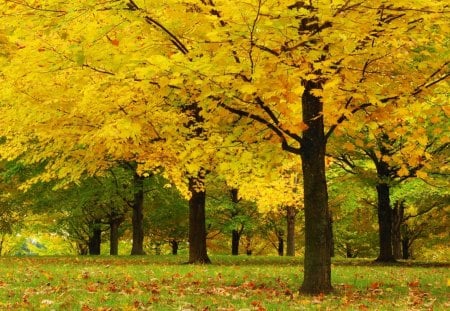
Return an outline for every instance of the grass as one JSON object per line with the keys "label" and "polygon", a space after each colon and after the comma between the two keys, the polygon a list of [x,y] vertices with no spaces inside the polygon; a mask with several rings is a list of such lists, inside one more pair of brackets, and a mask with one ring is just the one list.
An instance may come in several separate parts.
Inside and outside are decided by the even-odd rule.
{"label": "grass", "polygon": [[141,257],[0,257],[0,310],[210,310],[397,310],[445,310],[450,308],[448,288],[449,265],[413,264],[403,263],[385,266],[362,260],[347,260],[337,261],[333,264],[332,275],[335,291],[332,295],[304,296],[299,294],[298,289],[302,281],[301,258],[229,256],[212,256],[213,265],[196,266],[183,264],[187,258],[174,256],[145,256]]}

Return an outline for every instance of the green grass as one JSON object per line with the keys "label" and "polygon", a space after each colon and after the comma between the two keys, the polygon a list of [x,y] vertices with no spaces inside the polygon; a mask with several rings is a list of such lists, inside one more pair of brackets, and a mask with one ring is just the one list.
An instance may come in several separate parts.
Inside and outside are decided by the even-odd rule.
{"label": "green grass", "polygon": [[184,264],[186,257],[168,256],[145,256],[140,257],[42,257],[0,258],[0,310],[193,310],[420,310],[444,310],[450,308],[448,286],[449,274],[448,265],[414,264],[401,263],[396,265],[384,266],[367,261],[335,261],[332,271],[335,293],[325,296],[304,296],[297,293],[302,280],[302,264],[299,258],[228,256],[212,256],[213,265],[194,266]]}

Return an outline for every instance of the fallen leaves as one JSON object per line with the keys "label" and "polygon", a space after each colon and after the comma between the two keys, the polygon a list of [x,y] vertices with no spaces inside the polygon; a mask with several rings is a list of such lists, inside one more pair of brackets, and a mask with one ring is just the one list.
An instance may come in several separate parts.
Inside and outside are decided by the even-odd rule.
{"label": "fallen leaves", "polygon": [[[330,295],[304,296],[299,294],[298,287],[302,276],[297,266],[281,265],[269,262],[256,266],[244,266],[238,267],[218,265],[201,267],[172,264],[153,264],[150,258],[146,260],[86,258],[78,259],[67,258],[59,260],[42,258],[27,261],[27,268],[17,268],[13,277],[6,279],[0,279],[0,295],[6,298],[6,302],[0,302],[0,309],[68,309],[104,311],[120,309],[125,310],[169,309],[188,310],[253,311],[288,309],[307,310],[311,309],[368,310],[383,308],[417,310],[426,310],[443,308],[442,295],[436,294],[436,286],[444,294],[447,280],[438,270],[414,270],[410,267],[406,270],[396,267],[335,267],[336,271],[342,271],[343,276],[335,276],[335,281],[347,277],[347,282],[335,284],[335,292]],[[0,275],[8,275],[7,265],[0,265]],[[426,279],[433,275],[440,275],[440,279]],[[421,271],[413,275],[410,271]]]}

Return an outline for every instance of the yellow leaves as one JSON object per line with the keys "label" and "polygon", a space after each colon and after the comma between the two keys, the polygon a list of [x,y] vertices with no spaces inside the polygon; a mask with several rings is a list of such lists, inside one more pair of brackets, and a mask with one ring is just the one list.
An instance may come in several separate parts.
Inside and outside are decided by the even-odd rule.
{"label": "yellow leaves", "polygon": [[409,171],[406,165],[402,165],[400,169],[397,171],[397,175],[400,177],[408,176],[409,175]]}
{"label": "yellow leaves", "polygon": [[345,142],[342,146],[344,150],[352,152],[356,150],[355,145],[353,143],[349,142]]}
{"label": "yellow leaves", "polygon": [[418,178],[425,179],[429,176],[428,175],[425,171],[420,170],[416,172],[416,175]]}
{"label": "yellow leaves", "polygon": [[447,118],[450,118],[450,105],[445,105],[441,107],[445,114]]}
{"label": "yellow leaves", "polygon": [[257,89],[254,85],[245,83],[239,89],[240,92],[247,95],[253,95],[257,90]]}

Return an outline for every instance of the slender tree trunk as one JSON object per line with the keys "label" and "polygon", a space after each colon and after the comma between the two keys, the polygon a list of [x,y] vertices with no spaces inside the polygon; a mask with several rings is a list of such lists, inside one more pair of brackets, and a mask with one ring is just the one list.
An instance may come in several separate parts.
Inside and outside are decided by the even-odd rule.
{"label": "slender tree trunk", "polygon": [[179,244],[177,240],[174,239],[170,241],[170,243],[172,251],[172,255],[177,255],[178,253]]}
{"label": "slender tree trunk", "polygon": [[302,107],[303,121],[308,127],[303,133],[302,139],[301,154],[303,175],[304,195],[305,225],[305,237],[304,280],[301,289],[302,292],[309,294],[329,293],[332,289],[331,282],[331,269],[329,221],[330,217],[328,203],[328,197],[325,170],[325,155],[326,141],[324,133],[323,112],[323,104],[319,98],[310,93],[314,89],[321,88],[320,84],[309,81],[304,82],[305,88],[302,98]]}
{"label": "slender tree trunk", "polygon": [[401,240],[402,245],[402,259],[406,259],[404,260],[410,259],[410,242],[408,237],[406,237]]}
{"label": "slender tree trunk", "polygon": [[295,225],[296,211],[294,207],[290,206],[288,206],[286,210],[287,223],[287,227],[286,232],[287,232],[286,239],[286,256],[295,256]]}
{"label": "slender tree trunk", "polygon": [[206,197],[206,193],[204,187],[204,179],[200,173],[198,178],[189,178],[189,189],[192,195],[189,201],[189,263],[209,264],[211,262],[207,254],[206,237],[205,209]]}
{"label": "slender tree trunk", "polygon": [[132,219],[132,225],[133,231],[132,235],[133,237],[131,255],[146,255],[143,247],[144,237],[144,228],[143,223],[144,215],[143,217],[144,195],[144,177],[136,174],[134,176],[134,196],[132,210],[133,210]]}
{"label": "slender tree trunk", "polygon": [[251,245],[251,237],[247,236],[246,237],[246,243],[245,245],[246,255],[251,256],[253,252]]}
{"label": "slender tree trunk", "polygon": [[91,234],[89,238],[89,242],[88,246],[90,255],[100,255],[101,251],[101,234],[102,232],[100,226],[100,222],[101,221],[97,220],[92,223]]}
{"label": "slender tree trunk", "polygon": [[109,226],[110,224],[110,255],[118,255],[119,235],[119,228],[124,219],[123,215],[120,215],[120,216],[115,213],[114,212],[111,216]]}
{"label": "slender tree trunk", "polygon": [[404,205],[403,201],[397,201],[394,205],[394,207],[392,215],[392,238],[393,254],[395,259],[401,259],[402,257],[402,247],[401,226],[403,221],[404,213]]}
{"label": "slender tree trunk", "polygon": [[[232,240],[231,251],[232,255],[238,255],[239,253],[239,246],[242,230],[233,229],[232,232]],[[234,210],[231,215],[234,219],[238,214],[236,210],[236,206],[239,202],[238,193],[238,189],[233,187],[230,191],[231,195],[231,199],[235,209]]]}
{"label": "slender tree trunk", "polygon": [[277,237],[278,241],[277,251],[279,256],[283,256],[284,254],[284,247],[283,232],[281,231],[277,233]]}
{"label": "slender tree trunk", "polygon": [[379,183],[376,187],[377,191],[378,201],[378,213],[379,235],[379,247],[380,245],[379,255],[376,261],[381,262],[391,262],[395,261],[392,245],[392,210],[390,206],[390,202],[389,185],[385,183]]}
{"label": "slender tree trunk", "polygon": [[232,229],[232,255],[239,255],[239,248],[240,238],[240,234],[238,230],[234,229],[233,231]]}

